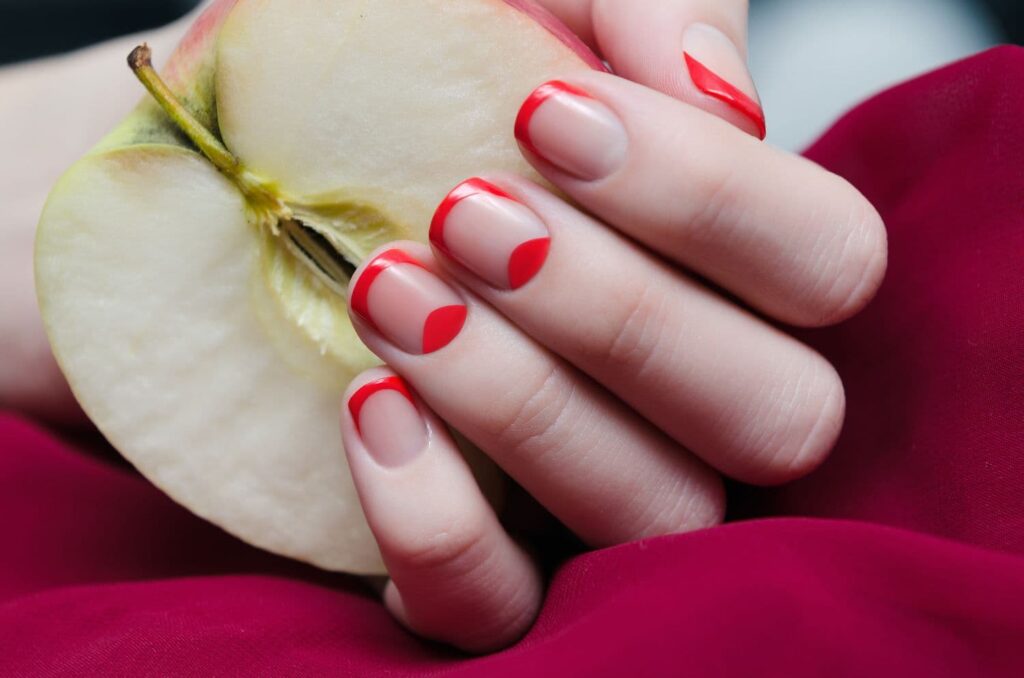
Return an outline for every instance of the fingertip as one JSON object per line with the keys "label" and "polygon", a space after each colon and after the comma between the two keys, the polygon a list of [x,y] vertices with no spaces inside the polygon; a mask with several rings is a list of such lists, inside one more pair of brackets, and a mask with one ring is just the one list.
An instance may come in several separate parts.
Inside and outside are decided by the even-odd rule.
{"label": "fingertip", "polygon": [[688,78],[688,85],[696,91],[691,95],[684,94],[683,98],[731,123],[760,140],[764,140],[767,133],[765,114],[752,77],[746,63],[746,55],[725,32],[710,24],[698,22],[691,25],[684,33],[682,49],[682,59]]}
{"label": "fingertip", "polygon": [[836,305],[835,312],[826,318],[826,324],[835,324],[851,317],[863,310],[876,296],[884,280],[888,265],[888,244],[887,231],[880,215],[864,198],[860,198],[861,206],[853,220],[851,241],[846,258],[848,262],[846,266],[852,271],[860,271],[853,278],[854,282]]}
{"label": "fingertip", "polygon": [[414,631],[410,625],[407,612],[399,591],[393,580],[388,580],[383,592],[382,597],[385,606],[394,617],[404,626],[409,629]]}
{"label": "fingertip", "polygon": [[390,242],[380,246],[371,252],[360,264],[350,278],[347,291],[348,295],[348,310],[360,320],[372,326],[372,321],[369,316],[367,294],[373,279],[389,265],[399,262],[412,262],[425,267],[433,266],[434,260],[430,247],[418,242],[409,240],[399,240]]}
{"label": "fingertip", "polygon": [[807,300],[790,308],[789,317],[779,317],[794,326],[812,328],[832,326],[848,320],[865,309],[878,293],[886,275],[888,263],[888,245],[887,230],[881,217],[872,205],[852,187],[847,186],[853,203],[848,218],[834,229],[836,243],[829,248],[831,253],[822,255],[828,262],[818,268],[820,283],[816,286],[809,286],[810,291]]}
{"label": "fingertip", "polygon": [[784,429],[771,446],[758,455],[751,455],[752,464],[732,475],[745,483],[766,487],[777,486],[800,479],[814,471],[825,462],[838,441],[845,419],[846,396],[841,377],[832,365],[822,357],[816,355],[813,363],[809,365],[807,376],[794,382],[800,386],[795,393],[789,421],[785,423]]}
{"label": "fingertip", "polygon": [[[588,89],[564,80],[551,80],[537,87],[522,104],[514,124],[514,134],[525,158],[557,184],[562,175],[585,183],[599,182],[616,173],[628,160],[629,132],[613,109]],[[575,80],[585,81],[591,79],[579,73]],[[599,78],[608,74],[590,74]]]}
{"label": "fingertip", "polygon": [[789,466],[786,482],[806,476],[818,468],[829,456],[836,444],[841,433],[845,419],[846,401],[845,390],[840,376],[830,364],[826,363],[828,368],[824,383],[821,404],[816,420]]}
{"label": "fingertip", "polygon": [[342,399],[343,403],[348,404],[355,393],[371,382],[390,377],[396,377],[400,378],[400,375],[387,365],[380,365],[365,370],[353,378],[349,383],[344,392]]}
{"label": "fingertip", "polygon": [[593,4],[593,21],[597,39],[616,74],[710,113],[758,139],[765,138],[765,119],[760,99],[747,63],[746,29],[748,12],[747,3],[742,0],[717,1],[665,0],[657,3],[646,3],[639,11],[634,3],[603,2]]}
{"label": "fingertip", "polygon": [[402,379],[399,375],[386,365],[382,365],[365,370],[350,381],[343,393],[338,411],[344,444],[347,453],[351,458],[351,452],[357,445],[361,445],[358,422],[359,414],[365,401],[370,394],[369,389],[371,384],[384,382],[385,380]]}

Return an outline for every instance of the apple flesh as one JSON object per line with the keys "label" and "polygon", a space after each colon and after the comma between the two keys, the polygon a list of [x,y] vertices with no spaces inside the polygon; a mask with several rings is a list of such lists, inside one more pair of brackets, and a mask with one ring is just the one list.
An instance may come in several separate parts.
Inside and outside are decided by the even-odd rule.
{"label": "apple flesh", "polygon": [[432,210],[455,183],[483,171],[504,170],[536,177],[517,151],[511,131],[518,106],[543,81],[601,65],[543,12],[519,0],[375,0],[220,0],[198,20],[159,79],[136,53],[137,72],[152,92],[126,120],[61,179],[48,200],[37,234],[36,271],[40,306],[55,355],[83,409],[114,445],[148,478],[178,502],[252,544],[332,570],[379,574],[383,567],[348,474],[338,428],[339,397],[355,374],[378,362],[361,344],[348,320],[343,293],[352,268],[381,243],[400,238],[425,239]]}

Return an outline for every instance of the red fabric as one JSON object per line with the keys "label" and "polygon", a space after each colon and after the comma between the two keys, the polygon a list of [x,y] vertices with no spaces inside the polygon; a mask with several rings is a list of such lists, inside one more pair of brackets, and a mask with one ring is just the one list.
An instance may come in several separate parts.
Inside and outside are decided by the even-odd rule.
{"label": "red fabric", "polygon": [[808,154],[851,180],[880,207],[891,233],[891,270],[880,297],[864,315],[835,329],[804,334],[838,365],[848,388],[849,418],[839,448],[818,474],[790,487],[768,491],[732,488],[737,514],[802,516],[738,522],[717,529],[623,546],[575,557],[557,569],[538,625],[517,647],[473,660],[413,638],[353,579],[319,573],[252,550],[187,514],[128,471],[87,456],[12,415],[0,419],[0,675],[315,675],[860,676],[1024,675],[1024,252],[1024,52],[1006,47],[963,62],[888,92],[851,113]]}

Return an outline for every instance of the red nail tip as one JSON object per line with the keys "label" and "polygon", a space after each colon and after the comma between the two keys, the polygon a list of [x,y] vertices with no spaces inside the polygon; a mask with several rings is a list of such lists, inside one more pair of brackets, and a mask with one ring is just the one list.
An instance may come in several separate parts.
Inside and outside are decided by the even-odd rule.
{"label": "red nail tip", "polygon": [[423,354],[431,353],[448,345],[460,332],[465,322],[467,315],[467,306],[459,304],[439,308],[435,310],[428,316],[424,325],[422,345]]}
{"label": "red nail tip", "polygon": [[384,390],[393,390],[402,394],[412,403],[414,402],[410,391],[404,380],[397,376],[388,376],[369,382],[358,389],[350,398],[348,404],[351,415],[356,427],[357,433],[361,433],[359,415],[364,404],[373,395]]}
{"label": "red nail tip", "polygon": [[535,276],[546,260],[550,247],[550,238],[546,237],[524,242],[513,251],[508,264],[508,276],[511,289],[515,290],[523,286]]}
{"label": "red nail tip", "polygon": [[541,105],[550,98],[560,93],[565,93],[589,99],[594,98],[589,93],[579,88],[557,80],[553,80],[542,85],[533,91],[523,104],[517,116],[514,129],[516,139],[528,150],[539,157],[543,158],[532,142],[529,132],[530,121]]}
{"label": "red nail tip", "polygon": [[451,212],[458,203],[467,198],[480,193],[488,193],[506,199],[515,201],[515,198],[502,189],[487,181],[479,178],[471,178],[457,185],[444,199],[436,210],[431,223],[429,234],[430,239],[435,247],[450,257],[451,256],[444,241],[444,227]]}
{"label": "red nail tip", "polygon": [[398,264],[411,264],[425,268],[422,263],[401,250],[397,249],[393,249],[383,252],[366,264],[358,278],[350,296],[349,304],[351,309],[372,326],[377,328],[369,313],[368,302],[368,296],[370,288],[378,276],[390,266]]}
{"label": "red nail tip", "polygon": [[750,119],[757,126],[759,138],[763,140],[766,136],[766,123],[763,110],[759,104],[749,96],[717,75],[688,53],[684,52],[684,58],[692,80],[699,89],[708,95],[725,103]]}

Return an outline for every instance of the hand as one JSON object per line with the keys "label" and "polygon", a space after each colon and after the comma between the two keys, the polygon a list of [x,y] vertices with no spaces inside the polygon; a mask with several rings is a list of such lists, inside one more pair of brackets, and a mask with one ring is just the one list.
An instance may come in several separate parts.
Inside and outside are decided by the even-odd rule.
{"label": "hand", "polygon": [[0,372],[0,409],[11,409],[55,423],[82,423],[86,421],[51,353],[36,303],[32,267],[35,230],[46,197],[61,174],[121,120],[139,100],[139,89],[124,64],[124,55],[142,39],[154,44],[162,55],[169,53],[195,15],[143,36],[130,36],[64,56],[0,68],[0,164]]}
{"label": "hand", "polygon": [[[597,547],[715,525],[723,518],[724,498],[719,473],[753,484],[783,483],[811,471],[830,451],[842,424],[845,396],[838,375],[821,356],[695,278],[696,273],[763,314],[786,323],[813,327],[843,320],[861,309],[878,289],[886,264],[885,230],[875,210],[849,184],[807,161],[762,144],[755,95],[740,64],[746,3],[715,0],[661,0],[638,3],[562,0],[550,2],[625,78],[595,72],[543,87],[525,105],[516,131],[528,160],[578,207],[521,178],[495,174],[459,186],[438,210],[432,230],[433,249],[409,241],[387,245],[358,270],[350,287],[350,309],[361,339],[390,366],[369,371],[351,385],[342,417],[343,437],[361,500],[392,577],[384,598],[394,615],[415,632],[476,652],[499,648],[522,636],[539,609],[543,586],[533,562],[503,529],[457,451],[442,419],[464,434],[588,544]],[[691,58],[750,92],[747,99],[685,67],[679,37]]]}

